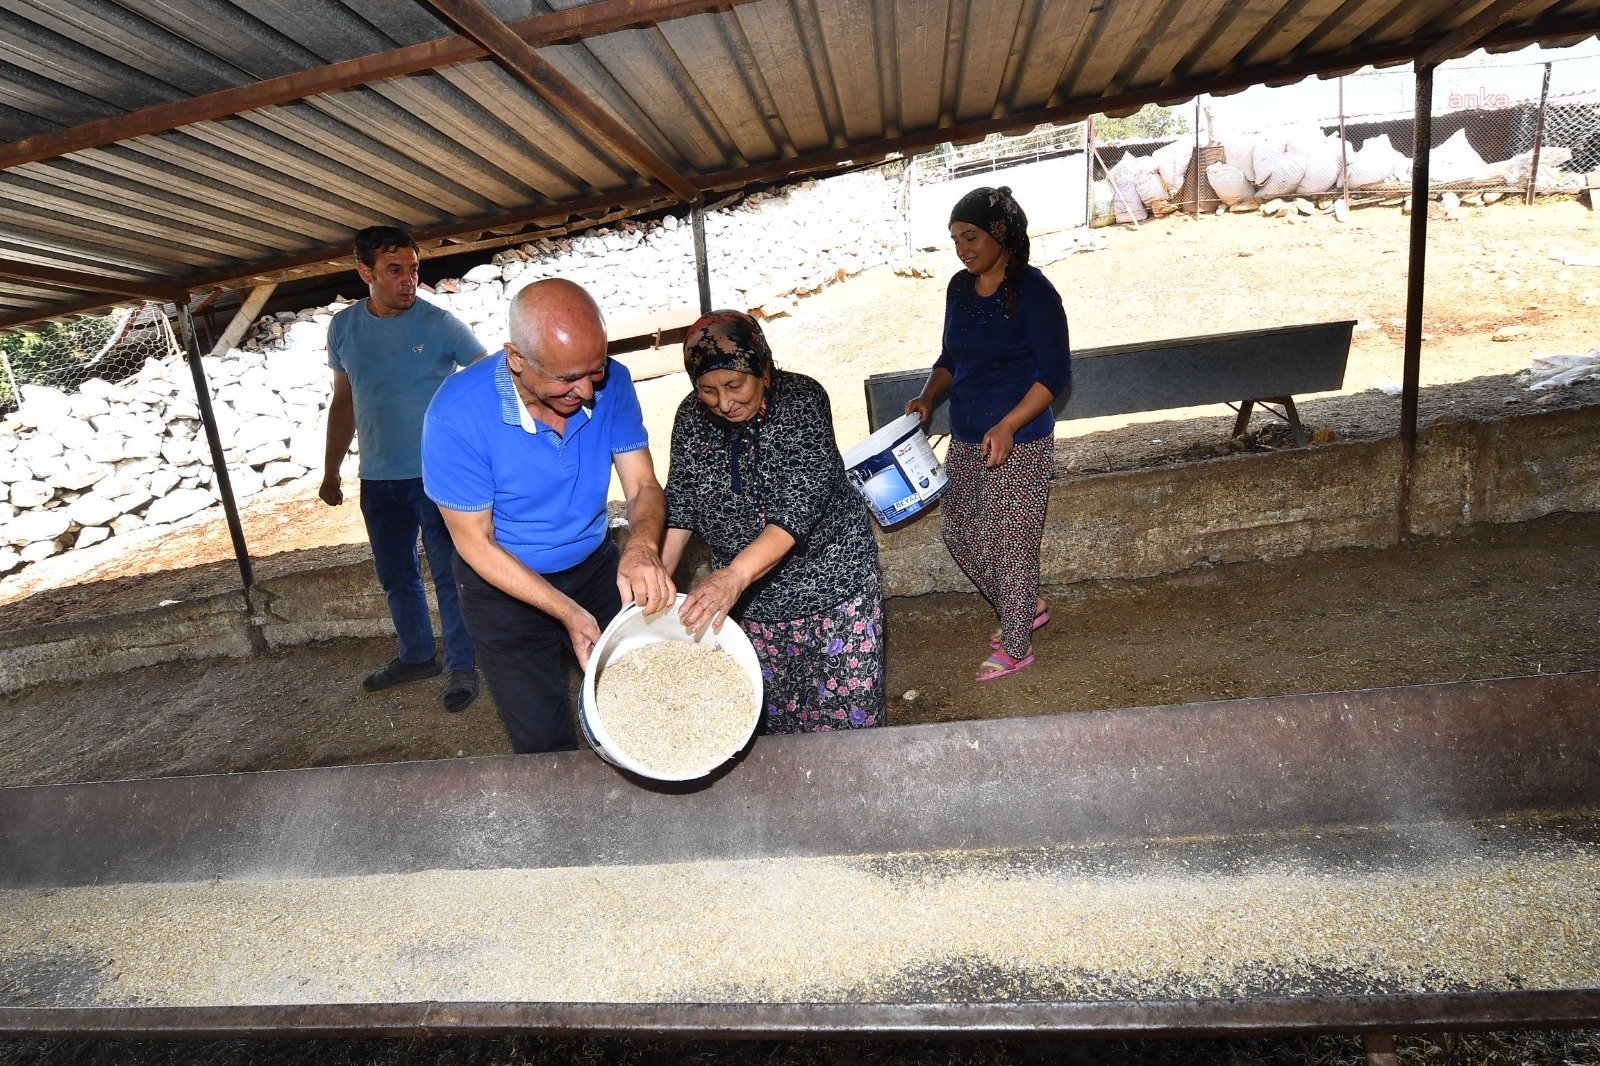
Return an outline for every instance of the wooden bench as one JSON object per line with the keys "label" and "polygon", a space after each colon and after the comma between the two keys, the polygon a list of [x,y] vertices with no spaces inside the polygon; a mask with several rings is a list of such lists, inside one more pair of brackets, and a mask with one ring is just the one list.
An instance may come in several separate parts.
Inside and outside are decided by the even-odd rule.
{"label": "wooden bench", "polygon": [[[1190,407],[1213,403],[1238,405],[1233,435],[1244,434],[1254,405],[1279,404],[1299,443],[1305,442],[1293,395],[1341,389],[1354,324],[1353,320],[1109,346],[1078,351],[1072,356],[1072,387],[1054,403],[1058,418],[1073,419]],[[930,371],[916,370],[873,375],[864,381],[869,425],[873,431],[903,415],[906,403],[920,393]],[[934,412],[927,431],[933,435],[949,434],[948,408],[943,404]]]}

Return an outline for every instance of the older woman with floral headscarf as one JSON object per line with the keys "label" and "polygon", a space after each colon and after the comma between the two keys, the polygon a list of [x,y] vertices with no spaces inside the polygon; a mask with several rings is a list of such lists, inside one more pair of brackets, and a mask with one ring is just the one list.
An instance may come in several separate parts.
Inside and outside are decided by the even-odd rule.
{"label": "older woman with floral headscarf", "polygon": [[759,323],[738,311],[714,311],[693,324],[685,342],[685,366],[694,388],[676,411],[666,492],[668,515],[663,562],[674,570],[693,532],[710,547],[713,572],[687,595],[679,616],[692,631],[736,617],[750,638],[762,665],[766,732],[807,732],[881,725],[885,722],[882,595],[876,546],[863,500],[848,481],[834,436],[830,404],[824,388],[810,377],[777,369]]}
{"label": "older woman with floral headscarf", "polygon": [[1053,471],[1054,399],[1070,386],[1070,355],[1067,322],[1061,298],[1042,272],[1030,265],[1026,216],[1007,188],[977,188],[960,199],[951,213],[949,231],[964,269],[951,278],[947,291],[942,351],[921,394],[906,405],[925,422],[948,391],[952,437],[946,463],[949,482],[941,504],[943,538],[952,555],[998,615],[1001,625],[975,678],[981,682],[1008,676],[1033,664],[1032,634],[1051,617],[1040,595],[1040,555],[1050,477]]}

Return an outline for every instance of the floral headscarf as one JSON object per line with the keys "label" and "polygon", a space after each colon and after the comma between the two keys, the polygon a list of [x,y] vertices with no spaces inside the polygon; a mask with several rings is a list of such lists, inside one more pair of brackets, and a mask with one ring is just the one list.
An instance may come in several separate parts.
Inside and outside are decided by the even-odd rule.
{"label": "floral headscarf", "polygon": [[1013,196],[1009,187],[1003,186],[998,188],[982,187],[973,190],[962,197],[951,210],[950,223],[963,222],[984,230],[1009,253],[1010,260],[1019,268],[1028,264],[1030,250],[1026,215]]}
{"label": "floral headscarf", "polygon": [[1015,314],[1019,291],[1018,278],[1028,265],[1030,250],[1026,215],[1013,197],[1008,186],[998,188],[982,187],[973,190],[961,198],[952,209],[949,223],[963,222],[985,230],[1008,254],[1002,288],[1007,318]]}
{"label": "floral headscarf", "polygon": [[691,380],[696,381],[705,374],[718,369],[764,376],[772,369],[773,362],[770,348],[759,323],[749,315],[735,310],[716,310],[704,315],[691,326],[684,343],[685,368]]}

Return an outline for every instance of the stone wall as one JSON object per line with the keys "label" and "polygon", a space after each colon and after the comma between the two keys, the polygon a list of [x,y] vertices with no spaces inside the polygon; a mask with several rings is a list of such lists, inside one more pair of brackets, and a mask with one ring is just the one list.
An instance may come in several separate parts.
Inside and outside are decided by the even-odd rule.
{"label": "stone wall", "polygon": [[[187,365],[175,357],[148,360],[134,376],[115,383],[91,378],[76,393],[23,385],[21,408],[0,421],[0,574],[136,528],[171,524],[218,505],[220,499]],[[880,168],[800,183],[775,192],[754,194],[706,215],[713,302],[771,317],[788,312],[800,297],[890,260],[900,231],[899,180]],[[246,500],[267,488],[321,476],[330,385],[326,354],[327,325],[343,303],[266,316],[241,348],[204,361],[235,498]],[[687,219],[670,216],[649,223],[629,222],[514,247],[422,294],[467,321],[490,351],[505,342],[507,296],[537,278],[559,276],[577,281],[593,293],[613,325],[698,305],[691,227]]]}

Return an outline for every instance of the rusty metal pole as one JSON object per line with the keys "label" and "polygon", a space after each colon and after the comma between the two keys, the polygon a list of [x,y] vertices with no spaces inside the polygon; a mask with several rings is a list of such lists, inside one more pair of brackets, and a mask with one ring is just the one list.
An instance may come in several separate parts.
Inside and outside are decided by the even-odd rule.
{"label": "rusty metal pole", "polygon": [[1431,116],[1434,67],[1420,66],[1416,69],[1410,240],[1409,245],[1401,416],[1402,463],[1398,505],[1398,532],[1402,539],[1410,533],[1410,501],[1414,458],[1416,449],[1422,325],[1425,297],[1426,242],[1429,207],[1429,167],[1432,132]]}
{"label": "rusty metal pole", "polygon": [[1526,203],[1531,206],[1535,201],[1537,176],[1542,149],[1542,141],[1545,127],[1548,90],[1551,73],[1551,64],[1547,62],[1544,66],[1543,80],[1534,136],[1530,168],[1526,192]]}
{"label": "rusty metal pole", "polygon": [[691,207],[691,223],[693,238],[699,301],[701,314],[708,314],[712,309],[710,281],[704,222],[703,201],[696,200]]}
{"label": "rusty metal pole", "polygon": [[209,447],[216,483],[224,510],[236,558],[246,594],[253,586],[253,570],[229,476],[202,363],[201,353],[192,315],[185,301],[179,301],[177,306],[187,362],[190,368],[202,424]]}

